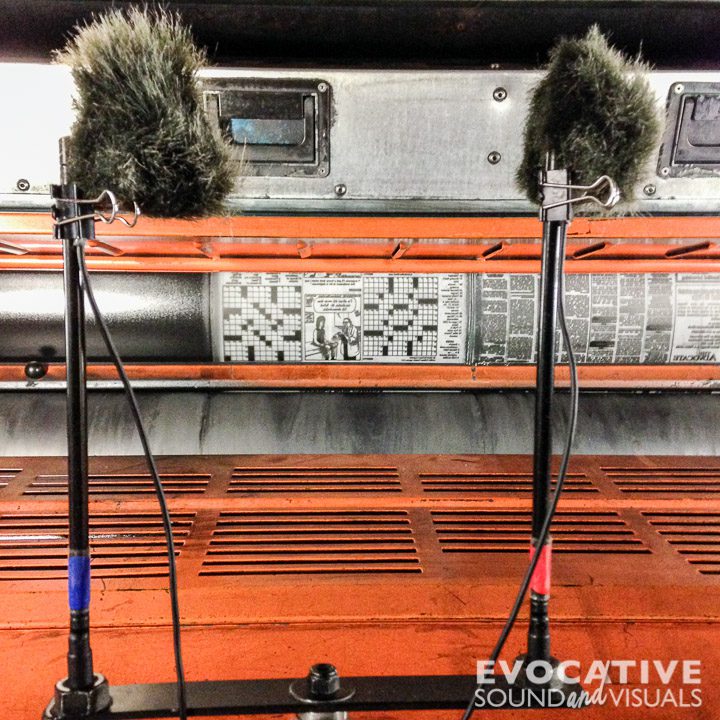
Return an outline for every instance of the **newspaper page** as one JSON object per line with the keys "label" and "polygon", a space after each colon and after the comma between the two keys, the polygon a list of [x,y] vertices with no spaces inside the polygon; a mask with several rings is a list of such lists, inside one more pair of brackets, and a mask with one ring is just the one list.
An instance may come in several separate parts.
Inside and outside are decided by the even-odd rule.
{"label": "newspaper page", "polygon": [[222,321],[217,357],[227,362],[280,362],[461,363],[466,360],[468,317],[467,276],[462,274],[428,274],[220,273],[213,282]]}
{"label": "newspaper page", "polygon": [[[720,278],[714,274],[570,274],[565,277],[565,304],[569,332],[578,362],[589,364],[630,364],[711,363],[720,361]],[[516,364],[531,363],[535,360],[539,296],[539,276],[527,274],[487,274],[481,276],[477,288],[479,321],[481,327],[478,360],[479,364]],[[558,337],[558,359],[566,360]]]}
{"label": "newspaper page", "polygon": [[717,276],[708,274],[687,274],[676,275],[674,296],[675,308],[675,318],[671,357],[670,361],[674,363],[720,363],[720,280]]}

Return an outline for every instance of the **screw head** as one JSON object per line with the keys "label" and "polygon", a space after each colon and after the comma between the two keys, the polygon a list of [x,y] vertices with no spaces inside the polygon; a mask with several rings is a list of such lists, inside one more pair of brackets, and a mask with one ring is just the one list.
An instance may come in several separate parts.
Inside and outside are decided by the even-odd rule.
{"label": "screw head", "polygon": [[346,195],[347,191],[347,187],[344,183],[340,183],[336,185],[335,184],[334,191],[336,196],[338,197],[342,197]]}
{"label": "screw head", "polygon": [[328,84],[324,82],[322,82],[318,84],[318,91],[323,93],[328,91]]}
{"label": "screw head", "polygon": [[669,176],[670,172],[670,168],[668,167],[662,167],[660,171],[661,176],[665,177]]}
{"label": "screw head", "polygon": [[326,167],[320,167],[318,171],[319,175],[324,176],[325,174],[326,176],[328,171]]}
{"label": "screw head", "polygon": [[498,102],[502,102],[506,99],[508,94],[505,88],[501,87],[497,87],[493,92],[493,99]]}
{"label": "screw head", "polygon": [[651,196],[655,195],[656,191],[656,186],[652,184],[648,184],[644,186],[643,190],[644,194],[648,196]]}
{"label": "screw head", "polygon": [[16,185],[17,190],[24,192],[28,191],[30,188],[30,183],[26,178],[22,178],[17,180]]}
{"label": "screw head", "polygon": [[499,63],[491,63],[490,65],[490,69],[494,70],[498,70],[501,67]]}
{"label": "screw head", "polygon": [[497,151],[492,151],[487,155],[487,160],[490,164],[495,165],[500,162],[502,158],[501,154]]}
{"label": "screw head", "polygon": [[679,83],[675,85],[673,89],[676,94],[681,94],[684,90],[684,85],[680,83]]}

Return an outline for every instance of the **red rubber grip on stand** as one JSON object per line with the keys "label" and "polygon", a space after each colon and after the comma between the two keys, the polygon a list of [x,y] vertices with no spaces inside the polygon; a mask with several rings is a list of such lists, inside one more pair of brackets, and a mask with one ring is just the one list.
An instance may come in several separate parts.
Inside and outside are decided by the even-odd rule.
{"label": "red rubber grip on stand", "polygon": [[[537,594],[542,595],[550,595],[551,581],[551,541],[549,541],[542,547],[540,557],[530,582],[530,589]],[[531,545],[530,552],[530,559],[534,558],[535,547]]]}

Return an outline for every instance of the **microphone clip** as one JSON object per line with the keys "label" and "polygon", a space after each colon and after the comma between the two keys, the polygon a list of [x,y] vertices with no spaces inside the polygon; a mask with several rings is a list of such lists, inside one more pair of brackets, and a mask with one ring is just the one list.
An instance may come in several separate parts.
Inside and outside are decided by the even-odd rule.
{"label": "microphone clip", "polygon": [[[123,216],[119,203],[114,193],[107,189],[102,191],[98,197],[90,199],[78,199],[59,196],[61,186],[53,186],[53,196],[56,206],[60,204],[77,206],[84,205],[92,206],[90,212],[76,215],[62,219],[57,218],[58,213],[54,211],[54,226],[58,227],[84,220],[99,221],[106,224],[110,224],[117,220],[130,228],[135,226],[141,214],[140,208],[137,202],[133,203],[134,207],[132,216],[129,220]],[[109,210],[104,214],[100,208],[104,205],[109,205]]]}
{"label": "microphone clip", "polygon": [[540,210],[540,218],[543,222],[548,221],[571,222],[573,205],[589,202],[595,203],[604,209],[612,209],[620,199],[621,193],[616,183],[608,175],[603,175],[590,185],[578,185],[570,183],[570,175],[567,169],[543,170],[540,174],[540,185],[542,197],[542,202]]}

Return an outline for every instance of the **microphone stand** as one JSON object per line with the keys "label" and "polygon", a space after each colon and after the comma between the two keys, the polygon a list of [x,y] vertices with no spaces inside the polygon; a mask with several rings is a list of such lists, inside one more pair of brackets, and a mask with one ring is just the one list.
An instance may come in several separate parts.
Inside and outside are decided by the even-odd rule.
{"label": "microphone stand", "polygon": [[[44,711],[43,720],[79,720],[99,715],[108,710],[112,702],[108,683],[104,675],[94,672],[90,636],[90,562],[86,353],[85,322],[85,295],[77,250],[87,242],[95,239],[95,221],[110,223],[120,218],[117,200],[111,192],[105,191],[97,198],[85,199],[81,190],[68,179],[67,156],[67,142],[64,137],[60,142],[60,184],[52,186],[54,230],[55,239],[62,241],[65,302],[66,391],[68,465],[68,601],[70,614],[67,661],[67,676],[56,683],[53,699]],[[113,209],[104,216],[95,207],[107,200]]]}
{"label": "microphone stand", "polygon": [[548,607],[550,595],[551,565],[551,537],[547,537],[542,547],[537,546],[551,501],[552,417],[554,393],[554,373],[556,357],[556,321],[561,289],[567,227],[572,218],[572,205],[570,201],[570,178],[567,170],[548,169],[542,173],[543,201],[541,216],[543,223],[543,245],[539,313],[534,429],[532,532],[531,556],[539,551],[541,556],[530,584],[530,615],[527,656],[528,662],[536,660],[551,661],[551,650]]}
{"label": "microphone stand", "polygon": [[[531,560],[537,552],[540,556],[530,582],[530,612],[526,655],[521,656],[525,671],[532,662],[541,661],[556,669],[560,663],[552,656],[549,615],[552,540],[549,533],[542,539],[543,527],[553,504],[552,491],[552,415],[554,395],[554,372],[556,361],[557,315],[563,286],[562,277],[567,231],[574,205],[589,201],[609,210],[620,200],[619,190],[610,177],[603,176],[590,185],[572,185],[568,169],[555,169],[552,156],[548,156],[545,169],[541,174],[542,203],[540,213],[543,224],[543,242],[539,312],[534,429]],[[529,678],[524,671],[520,683],[526,687],[569,689],[567,681],[554,672],[548,681],[539,683]],[[602,199],[597,195],[602,192],[606,194]],[[572,191],[582,191],[575,196]]]}

